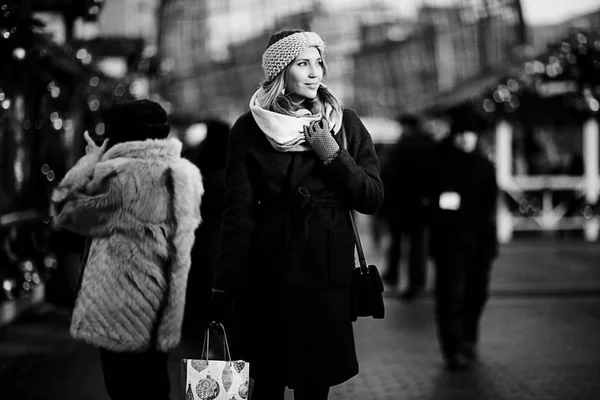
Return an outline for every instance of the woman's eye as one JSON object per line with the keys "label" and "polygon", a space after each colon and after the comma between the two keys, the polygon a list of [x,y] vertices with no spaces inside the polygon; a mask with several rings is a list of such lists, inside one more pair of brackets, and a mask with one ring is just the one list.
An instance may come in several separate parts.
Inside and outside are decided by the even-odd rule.
{"label": "woman's eye", "polygon": [[301,62],[296,65],[300,66],[305,66],[308,64],[305,62]]}

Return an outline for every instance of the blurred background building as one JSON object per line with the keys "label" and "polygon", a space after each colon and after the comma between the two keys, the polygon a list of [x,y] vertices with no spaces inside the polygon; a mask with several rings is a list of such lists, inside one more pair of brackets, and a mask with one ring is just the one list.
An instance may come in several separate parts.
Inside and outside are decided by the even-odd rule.
{"label": "blurred background building", "polygon": [[552,6],[530,0],[417,0],[403,1],[369,0],[298,0],[291,2],[271,0],[0,0],[0,238],[3,242],[0,267],[0,300],[16,308],[14,299],[43,297],[44,282],[59,274],[55,267],[72,250],[50,244],[57,238],[48,225],[49,194],[57,182],[83,153],[82,133],[87,130],[100,139],[104,133],[104,113],[114,102],[135,98],[149,98],[160,102],[172,117],[174,135],[181,137],[187,147],[198,141],[204,130],[196,128],[201,121],[218,118],[230,123],[247,110],[249,99],[262,79],[261,56],[270,34],[282,28],[301,28],[318,32],[327,43],[328,86],[363,118],[381,152],[401,135],[395,117],[408,111],[425,117],[428,129],[439,138],[447,132],[448,116],[457,110],[480,113],[489,123],[482,142],[488,155],[495,163],[502,192],[499,212],[498,235],[504,243],[519,235],[575,235],[589,241],[598,240],[599,224],[598,195],[600,191],[598,121],[600,86],[600,5],[590,1],[574,15],[560,15],[536,25],[529,22],[526,15]]}

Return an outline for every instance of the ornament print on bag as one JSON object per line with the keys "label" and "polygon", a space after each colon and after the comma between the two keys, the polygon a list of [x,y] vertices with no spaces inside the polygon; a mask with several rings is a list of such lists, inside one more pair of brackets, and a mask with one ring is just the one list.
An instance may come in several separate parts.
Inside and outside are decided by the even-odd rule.
{"label": "ornament print on bag", "polygon": [[206,378],[200,380],[196,388],[196,392],[198,396],[201,400],[212,400],[216,399],[220,392],[219,384],[213,379],[212,379],[210,375],[207,375]]}
{"label": "ornament print on bag", "polygon": [[196,371],[201,372],[208,367],[208,361],[206,360],[192,360],[191,363],[192,366]]}
{"label": "ornament print on bag", "polygon": [[234,363],[234,367],[237,372],[240,374],[244,367],[245,367],[246,363],[244,362],[235,361]]}
{"label": "ornament print on bag", "polygon": [[233,371],[232,371],[230,363],[228,363],[223,370],[222,377],[222,381],[225,392],[229,392],[230,387],[231,388],[233,380]]}
{"label": "ornament print on bag", "polygon": [[194,400],[194,396],[192,391],[191,384],[188,383],[188,388],[186,392],[186,400]]}
{"label": "ornament print on bag", "polygon": [[247,380],[239,387],[238,391],[238,395],[243,399],[247,399],[249,390],[249,381]]}

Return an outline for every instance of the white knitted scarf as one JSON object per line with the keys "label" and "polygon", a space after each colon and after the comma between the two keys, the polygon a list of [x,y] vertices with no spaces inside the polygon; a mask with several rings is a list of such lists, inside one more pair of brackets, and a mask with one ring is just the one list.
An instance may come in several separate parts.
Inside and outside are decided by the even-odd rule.
{"label": "white knitted scarf", "polygon": [[[306,142],[303,130],[304,126],[309,126],[311,122],[320,120],[322,117],[322,112],[313,115],[310,110],[302,108],[297,111],[295,116],[291,116],[274,112],[266,109],[260,104],[259,100],[265,93],[263,88],[259,88],[251,98],[249,106],[252,114],[257,124],[262,131],[273,148],[281,152],[294,152],[311,151],[311,146]],[[341,129],[341,121],[332,121],[333,114],[333,108],[328,104],[324,104],[325,116],[333,130],[334,135]]]}

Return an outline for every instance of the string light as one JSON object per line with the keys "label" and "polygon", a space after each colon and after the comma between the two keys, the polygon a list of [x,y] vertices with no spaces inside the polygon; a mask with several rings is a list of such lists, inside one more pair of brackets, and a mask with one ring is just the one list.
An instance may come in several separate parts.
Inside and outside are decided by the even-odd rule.
{"label": "string light", "polygon": [[597,57],[600,50],[600,38],[591,36],[584,32],[578,32],[554,45],[549,43],[549,48],[556,49],[547,54],[522,63],[521,68],[510,72],[494,86],[482,89],[479,95],[479,101],[471,101],[487,113],[515,113],[522,105],[524,101],[541,101],[545,98],[552,97],[561,97],[565,108],[570,108],[580,111],[596,113],[600,110],[600,102],[596,95],[590,95],[591,91],[597,94],[598,88],[596,81],[600,70],[600,62]]}
{"label": "string light", "polygon": [[12,54],[15,59],[22,60],[24,59],[26,55],[26,51],[22,48],[20,47],[14,49]]}
{"label": "string light", "polygon": [[81,60],[83,60],[87,55],[88,54],[86,49],[84,48],[80,48],[76,53],[76,57]]}

